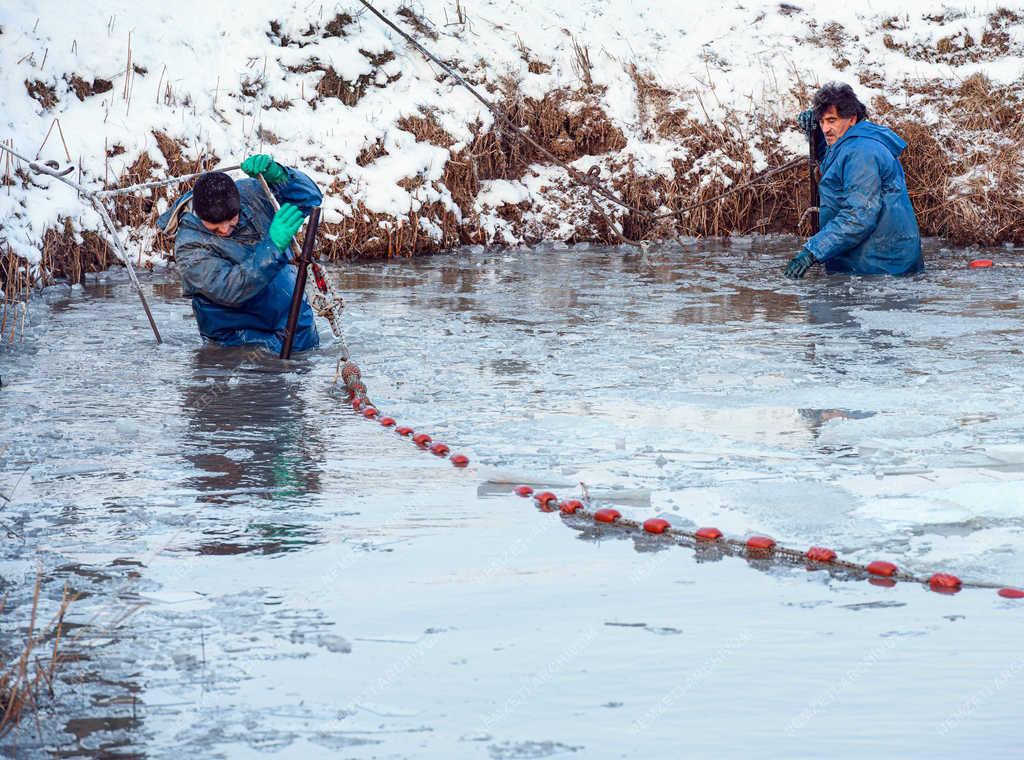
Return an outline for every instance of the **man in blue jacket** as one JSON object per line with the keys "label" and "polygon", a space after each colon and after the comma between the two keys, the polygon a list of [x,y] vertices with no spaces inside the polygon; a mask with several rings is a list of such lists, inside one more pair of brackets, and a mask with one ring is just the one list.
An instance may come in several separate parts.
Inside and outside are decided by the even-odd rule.
{"label": "man in blue jacket", "polygon": [[891,130],[868,121],[866,109],[848,84],[830,83],[822,87],[813,98],[813,109],[800,115],[800,124],[817,143],[821,173],[820,188],[820,230],[787,265],[784,275],[794,279],[802,278],[812,264],[824,263],[827,273],[908,275],[924,270],[919,229],[909,197],[899,156],[906,147],[906,142]]}
{"label": "man in blue jacket", "polygon": [[[322,193],[311,179],[299,171],[279,165],[268,154],[249,156],[240,167],[250,178],[235,182],[226,173],[210,172],[197,179],[194,190],[178,199],[157,221],[158,228],[175,236],[175,256],[184,294],[191,297],[197,324],[204,341],[226,346],[256,345],[276,354],[280,352],[296,278],[296,267],[290,263],[290,244],[308,212],[322,201]],[[303,299],[293,344],[295,352],[320,346],[311,306]],[[281,205],[276,214],[258,179],[261,174]]]}

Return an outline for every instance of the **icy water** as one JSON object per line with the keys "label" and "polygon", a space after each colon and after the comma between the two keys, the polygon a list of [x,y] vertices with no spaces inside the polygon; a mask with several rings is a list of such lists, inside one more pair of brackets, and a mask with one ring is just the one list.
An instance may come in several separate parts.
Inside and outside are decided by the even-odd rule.
{"label": "icy water", "polygon": [[202,349],[172,273],[145,279],[166,344],[157,349],[123,276],[35,300],[28,338],[0,357],[2,576],[4,654],[12,656],[27,617],[36,568],[44,569],[42,619],[53,613],[65,582],[78,593],[64,650],[71,658],[41,712],[2,745],[10,756],[55,757],[634,758],[1021,757],[1024,605],[975,588],[948,597],[905,582],[889,588],[800,568],[704,553],[567,522],[510,493],[516,482],[542,484],[566,498],[582,492],[633,517],[663,516],[681,526],[715,525],[736,537],[763,532],[795,547],[830,545],[852,560],[888,559],[919,574],[944,571],[989,584],[1024,585],[1024,413],[1021,405],[1024,269],[967,270],[968,253],[929,248],[930,272],[908,280],[811,277],[795,284],[779,276],[794,240],[741,240],[648,252],[586,249],[473,253],[336,268],[347,302],[348,343],[380,410],[472,457],[462,471],[358,415],[330,393],[336,357],[331,348],[289,364],[243,352]]}

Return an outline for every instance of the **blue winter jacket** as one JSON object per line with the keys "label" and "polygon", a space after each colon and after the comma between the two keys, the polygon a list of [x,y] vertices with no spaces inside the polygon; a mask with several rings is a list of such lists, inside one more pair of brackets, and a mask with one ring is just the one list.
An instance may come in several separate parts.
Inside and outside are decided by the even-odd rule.
{"label": "blue winter jacket", "polygon": [[905,141],[888,128],[865,121],[854,125],[827,150],[821,163],[820,200],[820,231],[803,246],[819,261],[824,262],[827,273],[880,274],[903,275],[919,272],[924,268],[918,225],[909,197],[899,156],[906,147]]}
{"label": "blue winter jacket", "polygon": [[[257,178],[237,181],[241,204],[239,223],[230,236],[221,237],[207,230],[196,215],[184,205],[191,201],[191,192],[183,196],[157,220],[157,226],[165,232],[176,217],[175,256],[184,294],[190,297],[200,333],[204,339],[225,346],[258,345],[274,353],[280,353],[296,278],[296,267],[290,263],[290,250],[281,251],[269,238],[268,230],[275,211]],[[305,214],[322,201],[322,193],[310,178],[295,169],[286,168],[287,181],[269,185],[279,203],[293,203]],[[292,349],[302,351],[319,347],[319,340],[312,311],[304,297]]]}

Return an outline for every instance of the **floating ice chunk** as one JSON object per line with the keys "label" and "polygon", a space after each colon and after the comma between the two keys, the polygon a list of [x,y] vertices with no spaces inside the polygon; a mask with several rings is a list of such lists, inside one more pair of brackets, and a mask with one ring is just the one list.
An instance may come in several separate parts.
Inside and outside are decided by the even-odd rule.
{"label": "floating ice chunk", "polygon": [[351,643],[341,636],[333,634],[321,634],[316,638],[317,645],[333,653],[339,653],[346,654],[351,653],[352,649]]}
{"label": "floating ice chunk", "polygon": [[235,461],[246,461],[250,459],[254,456],[254,452],[250,449],[244,448],[235,448],[224,452],[224,456]]}

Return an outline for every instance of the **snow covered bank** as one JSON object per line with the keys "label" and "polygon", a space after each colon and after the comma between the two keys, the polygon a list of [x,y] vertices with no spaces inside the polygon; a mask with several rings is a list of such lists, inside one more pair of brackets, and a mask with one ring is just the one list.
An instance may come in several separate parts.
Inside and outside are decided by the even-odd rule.
{"label": "snow covered bank", "polygon": [[[504,244],[541,240],[609,240],[608,227],[562,168],[494,128],[494,118],[479,102],[356,3],[254,2],[244,6],[185,0],[152,13],[124,0],[107,3],[102,14],[81,1],[42,15],[36,2],[16,0],[0,10],[3,125],[0,135],[22,153],[80,167],[80,181],[94,185],[135,182],[237,161],[258,150],[303,168],[328,190],[323,228],[332,256],[409,254],[469,243]],[[897,128],[911,144],[904,161],[923,231],[964,241],[1024,241],[1024,224],[1017,213],[1024,162],[1019,107],[1024,91],[1019,73],[1024,53],[1024,13],[1002,9],[998,3],[906,3],[897,17],[869,1],[734,4],[607,1],[564,3],[427,0],[410,4],[384,0],[377,7],[485,92],[548,149],[583,172],[595,166],[614,190],[642,209],[679,208],[805,152],[805,142],[792,121],[819,83],[836,78],[853,83],[877,120]],[[0,242],[20,259],[71,277],[100,264],[99,221],[67,187],[1,160]],[[676,232],[699,235],[796,230],[807,201],[806,172],[796,171],[680,219]],[[115,212],[147,262],[163,261],[167,241],[152,241],[147,223],[165,203],[165,191],[119,201]],[[670,231],[607,204],[604,209],[632,236],[654,238]]]}

